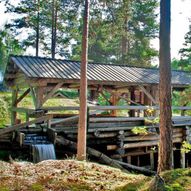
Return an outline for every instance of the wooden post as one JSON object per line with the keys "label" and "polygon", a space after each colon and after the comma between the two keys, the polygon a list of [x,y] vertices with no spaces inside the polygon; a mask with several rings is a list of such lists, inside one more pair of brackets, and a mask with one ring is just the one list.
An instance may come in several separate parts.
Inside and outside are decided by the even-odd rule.
{"label": "wooden post", "polygon": [[25,119],[27,123],[29,120],[29,114],[27,113],[25,113]]}
{"label": "wooden post", "polygon": [[[130,95],[130,100],[135,101],[136,101],[135,98],[135,89],[136,88],[132,87],[129,89]],[[130,118],[131,117],[135,117],[135,110],[130,110],[129,113]],[[131,105],[133,105],[132,102]]]}
{"label": "wooden post", "polygon": [[[151,93],[156,101],[156,105],[160,105],[159,104],[159,93],[158,84],[156,87],[156,85],[151,88]],[[153,116],[158,117],[159,115],[159,110],[155,110],[153,114]],[[152,105],[155,105],[153,102],[152,101]]]}
{"label": "wooden post", "polygon": [[186,166],[186,161],[185,152],[181,152],[181,168],[185,168]]}
{"label": "wooden post", "polygon": [[40,109],[43,105],[43,99],[44,91],[44,87],[38,87],[35,89],[36,95],[36,108],[34,109]]}
{"label": "wooden post", "polygon": [[87,121],[87,71],[88,51],[88,38],[89,18],[89,0],[86,0],[85,3],[84,20],[83,27],[82,46],[81,66],[81,70],[80,89],[80,105],[78,133],[77,152],[77,159],[80,160],[86,160],[86,141]]}
{"label": "wooden post", "polygon": [[[117,137],[117,142],[116,143],[118,147],[116,151],[116,153],[120,155],[120,156],[124,155],[125,154],[124,143],[124,139],[125,137],[123,129],[122,131],[119,131],[119,133]],[[120,157],[119,160],[122,161],[123,160],[122,157]]]}
{"label": "wooden post", "polygon": [[[118,99],[118,97],[117,96],[113,94],[112,96],[111,94],[111,98],[110,101],[113,106],[117,105]],[[111,116],[117,116],[117,110],[112,110],[111,112]]]}
{"label": "wooden post", "polygon": [[154,170],[154,152],[151,152],[150,155],[150,162],[151,170]]}
{"label": "wooden post", "polygon": [[[185,168],[186,166],[186,156],[185,152],[182,151],[182,145],[180,151],[181,159],[180,157],[181,164],[181,168]],[[185,141],[189,141],[190,128],[186,126],[183,130],[183,140]]]}
{"label": "wooden post", "polygon": [[127,156],[127,160],[130,165],[131,163],[131,156]]}
{"label": "wooden post", "polygon": [[[144,94],[144,105],[146,106],[150,106],[151,105],[151,101],[145,93]],[[151,88],[150,87],[145,87],[145,88],[150,94]],[[144,116],[147,117],[148,115],[148,113],[145,109],[144,114]]]}
{"label": "wooden post", "polygon": [[[18,89],[14,89],[12,92],[12,108],[15,107],[17,107],[17,101],[18,93]],[[11,111],[11,125],[15,125],[17,122],[17,112],[15,111]]]}

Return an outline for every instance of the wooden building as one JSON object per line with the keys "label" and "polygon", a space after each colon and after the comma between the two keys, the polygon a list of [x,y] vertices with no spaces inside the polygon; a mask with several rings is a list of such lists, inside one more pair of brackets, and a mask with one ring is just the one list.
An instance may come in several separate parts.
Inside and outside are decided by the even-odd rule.
{"label": "wooden building", "polygon": [[[108,106],[90,105],[88,108],[88,146],[100,151],[112,158],[125,161],[140,166],[150,165],[153,169],[156,162],[159,126],[155,118],[159,115],[158,98],[158,93],[159,73],[158,69],[150,68],[143,68],[124,65],[89,63],[87,72],[88,86],[91,101],[96,100],[99,94],[106,100]],[[17,131],[19,137],[27,132],[26,127],[30,127],[30,125],[36,124],[36,130],[41,126],[48,128],[47,132],[51,132],[52,141],[56,143],[60,136],[68,140],[76,142],[78,115],[74,115],[60,114],[58,119],[57,117],[60,111],[79,110],[79,106],[73,107],[69,106],[65,107],[44,107],[45,102],[54,96],[59,89],[74,89],[79,90],[80,78],[80,62],[28,56],[11,56],[6,69],[4,80],[5,84],[12,90],[12,126],[11,126],[0,131],[0,138],[15,131]],[[181,145],[184,140],[189,140],[191,120],[190,116],[182,116],[173,116],[173,142],[175,148],[180,149]],[[172,71],[172,90],[182,91],[191,85],[191,73],[180,71]],[[34,108],[21,108],[17,105],[30,93],[33,99]],[[19,124],[20,120],[16,117],[18,112],[25,113],[26,117],[26,121]],[[184,111],[191,110],[191,107],[185,106],[173,106],[172,109]],[[182,168],[186,165],[185,155],[179,152]],[[118,106],[118,100],[124,100],[127,105]],[[118,111],[124,110],[126,113],[122,115]],[[109,99],[106,95],[107,91],[110,95]],[[52,111],[57,111],[57,114],[52,114]],[[149,158],[149,160],[144,160],[144,157]],[[19,96],[18,92],[23,92]],[[181,112],[182,115],[186,112]],[[149,161],[149,164],[144,161]]]}

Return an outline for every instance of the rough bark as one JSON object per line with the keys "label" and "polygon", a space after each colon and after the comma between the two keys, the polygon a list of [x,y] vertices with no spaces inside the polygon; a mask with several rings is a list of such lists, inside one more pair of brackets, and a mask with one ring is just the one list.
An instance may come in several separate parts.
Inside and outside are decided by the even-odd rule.
{"label": "rough bark", "polygon": [[[37,18],[36,33],[36,56],[40,55],[39,54],[39,38],[40,34],[39,36],[40,32],[39,34],[40,26],[39,28],[40,20],[40,0],[38,0],[37,3]],[[35,2],[36,4],[36,1]]]}
{"label": "rough bark", "polygon": [[56,50],[56,45],[57,29],[57,23],[58,11],[58,7],[57,0],[53,0],[52,3],[52,31],[51,46],[51,55],[53,59],[55,58]]}
{"label": "rough bark", "polygon": [[77,152],[77,156],[78,160],[85,160],[86,158],[86,139],[87,119],[87,70],[88,50],[88,38],[89,18],[89,0],[86,0],[85,2],[84,21],[83,27],[82,46],[81,65],[81,70],[80,89],[80,108],[79,115],[78,134]]}
{"label": "rough bark", "polygon": [[160,9],[161,16],[160,21],[160,64],[159,69],[160,73],[159,92],[160,117],[160,135],[159,146],[158,173],[172,168],[172,154],[173,150],[172,145],[172,124],[171,117],[172,119],[171,102],[171,66],[170,45],[170,0],[161,0]]}

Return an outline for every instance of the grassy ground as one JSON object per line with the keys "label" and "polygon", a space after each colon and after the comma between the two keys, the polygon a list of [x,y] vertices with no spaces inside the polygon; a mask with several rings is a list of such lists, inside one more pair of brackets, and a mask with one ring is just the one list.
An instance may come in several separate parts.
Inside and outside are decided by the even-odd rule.
{"label": "grassy ground", "polygon": [[[7,92],[0,92],[0,128],[6,125],[6,124],[10,124],[10,116],[11,98],[11,93]],[[47,101],[44,106],[46,107],[51,106],[75,106],[79,104],[79,103],[78,99],[66,99],[68,98],[63,99],[59,98],[60,99],[54,98]],[[18,106],[19,107],[30,108],[34,108],[33,101],[32,103],[32,98],[29,96],[28,96],[20,102]],[[19,114],[18,118],[20,118],[23,122],[25,119],[25,115],[23,114]]]}

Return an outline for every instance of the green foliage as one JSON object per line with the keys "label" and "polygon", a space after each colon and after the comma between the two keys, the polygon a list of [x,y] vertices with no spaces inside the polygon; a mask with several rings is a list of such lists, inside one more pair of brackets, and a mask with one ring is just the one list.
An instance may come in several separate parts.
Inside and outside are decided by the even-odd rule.
{"label": "green foliage", "polygon": [[147,127],[143,126],[144,127],[133,127],[133,129],[131,131],[135,134],[141,134],[145,135],[148,134]]}
{"label": "green foliage", "polygon": [[4,126],[7,122],[8,123],[10,115],[9,117],[9,109],[8,111],[10,104],[11,103],[6,101],[9,100],[5,97],[7,96],[2,96],[2,98],[0,95],[0,127]]}
{"label": "green foliage", "polygon": [[183,48],[180,49],[179,53],[181,57],[181,59],[180,60],[174,59],[172,62],[172,68],[174,69],[178,69],[186,71],[191,71],[191,24],[189,27],[189,31],[185,34]]}
{"label": "green foliage", "polygon": [[186,59],[187,63],[187,64],[191,64],[191,24],[189,27],[189,30],[186,34],[184,38],[185,42],[184,41],[183,47],[184,48],[180,49],[179,53],[181,54],[181,60],[185,61]]}
{"label": "green foliage", "polygon": [[[106,105],[110,105],[110,104],[107,100],[109,100],[111,95],[109,92],[103,92],[105,97],[102,96],[104,95],[99,95],[98,100],[98,104],[100,105],[104,105],[102,106]],[[107,99],[106,101],[105,96]]]}
{"label": "green foliage", "polygon": [[154,119],[145,118],[145,123],[148,123],[154,125],[159,124],[159,117],[155,117]]}
{"label": "green foliage", "polygon": [[[44,54],[49,55],[53,52],[54,46],[56,55],[62,56],[67,58],[69,56],[70,48],[71,41],[75,38],[75,35],[78,30],[79,10],[81,10],[80,5],[82,5],[82,1],[73,1],[65,0],[67,1],[55,0],[47,0],[46,3],[42,0],[33,1],[23,0],[19,1],[19,3],[15,3],[11,0],[2,0],[5,4],[7,9],[6,12],[15,14],[18,16],[13,19],[6,24],[6,28],[10,29],[13,35],[17,38],[24,49],[28,47],[33,47],[37,48],[37,40],[39,43],[39,48]],[[25,38],[18,38],[24,33]],[[25,34],[27,30],[27,35]]]}
{"label": "green foliage", "polygon": [[22,52],[21,46],[20,45],[17,39],[15,39],[15,38],[11,31],[7,30],[4,30],[0,31],[0,70],[4,71],[6,66],[6,64],[8,60],[9,55],[12,54],[21,54]]}
{"label": "green foliage", "polygon": [[181,149],[181,152],[185,153],[189,153],[191,150],[191,144],[189,142],[183,141]]}
{"label": "green foliage", "polygon": [[64,94],[62,95],[65,96],[67,98],[71,99],[75,99],[79,97],[79,92],[75,90],[61,90],[63,91],[59,90],[58,93]]}

